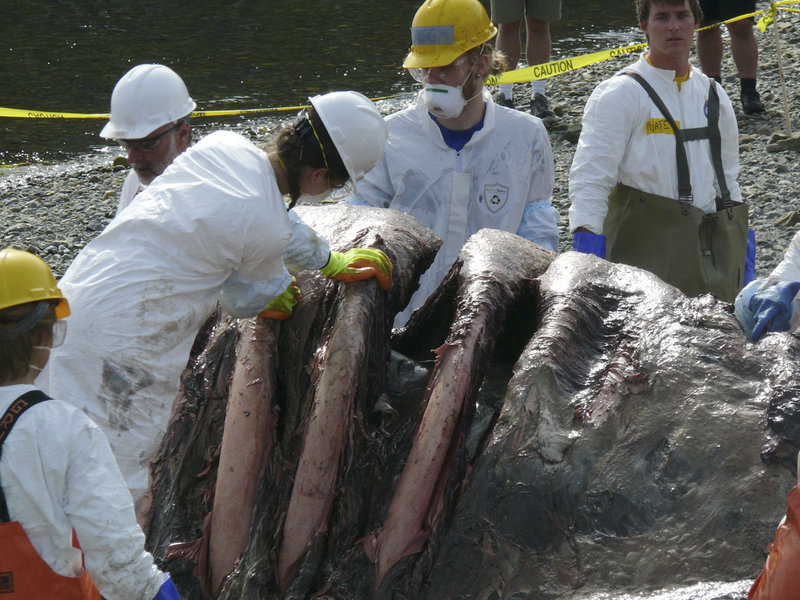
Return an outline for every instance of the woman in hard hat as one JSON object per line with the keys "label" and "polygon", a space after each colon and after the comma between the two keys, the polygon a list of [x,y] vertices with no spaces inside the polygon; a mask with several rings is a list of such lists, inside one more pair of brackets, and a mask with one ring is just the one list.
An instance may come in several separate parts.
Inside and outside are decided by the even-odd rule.
{"label": "woman in hard hat", "polygon": [[100,600],[101,594],[109,600],[114,598],[167,600],[180,598],[170,578],[155,567],[152,556],[144,550],[144,535],[135,521],[133,502],[102,431],[73,405],[47,397],[32,384],[48,360],[49,353],[63,341],[70,306],[57,286],[49,268],[41,259],[24,251],[7,249],[0,251],[0,415],[0,546],[0,598],[16,599]]}
{"label": "woman in hard hat", "polygon": [[391,283],[391,263],[381,251],[367,248],[332,253],[326,241],[295,217],[290,220],[282,195],[313,197],[326,194],[350,180],[358,182],[382,155],[388,133],[379,112],[367,98],[355,92],[335,92],[311,98],[312,106],[281,134],[276,152],[268,156],[243,136],[227,131],[213,132],[185,151],[100,234],[80,252],[59,283],[72,304],[72,325],[62,348],[53,354],[47,374],[41,378],[46,390],[61,396],[80,399],[80,406],[104,430],[136,502],[141,501],[147,488],[149,463],[166,430],[172,404],[195,334],[220,301],[224,310],[237,317],[252,317],[267,307],[269,316],[288,316],[297,300],[288,269],[321,269],[324,276],[349,281],[376,276],[384,289]]}

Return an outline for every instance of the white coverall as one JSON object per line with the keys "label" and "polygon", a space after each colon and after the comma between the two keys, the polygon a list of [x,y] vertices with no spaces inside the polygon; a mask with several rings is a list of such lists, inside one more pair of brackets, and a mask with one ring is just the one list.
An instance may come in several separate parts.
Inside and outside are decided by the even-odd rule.
{"label": "white coverall", "polygon": [[[48,394],[79,405],[104,431],[137,504],[147,489],[148,464],[160,445],[195,335],[221,298],[223,307],[236,316],[254,316],[289,285],[291,278],[281,258],[290,240],[290,219],[265,153],[239,134],[221,131],[210,134],[177,157],[171,165],[81,251],[58,284],[72,311],[64,345],[52,351],[50,362],[37,381]],[[323,242],[306,226],[312,256]]]}
{"label": "white coverall", "polygon": [[[569,188],[570,201],[569,220],[570,232],[582,226],[596,234],[602,234],[611,190],[618,182],[642,191],[675,199],[679,196],[674,138],[662,114],[642,86],[631,77],[617,75],[602,82],[594,90],[585,106],[581,133],[570,171]],[[690,67],[690,78],[678,87],[674,80],[676,72],[653,67],[642,54],[637,62],[624,69],[640,73],[658,94],[681,129],[706,126],[709,80],[698,68]],[[705,141],[685,143],[695,206],[708,213],[716,211],[715,198],[720,194],[712,164],[709,143]],[[715,83],[720,101],[719,122],[723,168],[732,201],[742,201],[737,179],[739,167],[737,122],[731,103],[721,86]]]}
{"label": "white coverall", "polygon": [[[746,286],[737,296],[734,303],[736,316],[749,337],[755,324],[752,312],[749,307],[751,297],[760,290],[780,282],[800,282],[800,230],[794,236],[781,262],[777,265],[766,279],[756,279]],[[789,331],[793,333],[800,331],[800,291],[791,302],[791,322]]]}
{"label": "white coverall", "polygon": [[134,169],[130,169],[123,183],[116,214],[119,214],[123,209],[129,205],[138,192],[145,190],[147,186],[142,186]]}
{"label": "white coverall", "polygon": [[419,288],[404,311],[396,316],[395,326],[404,325],[412,311],[422,305],[441,282],[468,238],[481,228],[492,228],[515,233],[551,250],[556,250],[558,243],[558,212],[550,203],[554,182],[554,167],[549,137],[540,120],[525,113],[496,106],[485,89],[483,97],[486,107],[483,127],[474,134],[461,151],[457,152],[445,144],[439,128],[427,112],[422,91],[415,105],[386,117],[389,135],[384,156],[358,185],[356,195],[347,203],[401,210],[415,217],[429,227],[444,241],[432,265],[422,277]]}
{"label": "white coverall", "polygon": [[[99,591],[108,600],[149,600],[156,596],[166,576],[154,564],[152,556],[144,550],[145,536],[136,521],[133,502],[102,431],[74,406],[58,400],[48,400],[31,407],[21,415],[3,444],[3,451],[0,460],[0,480],[12,521],[19,521],[40,558],[61,576],[78,577],[83,572],[81,552],[72,546],[72,532],[74,528],[85,557],[86,568]],[[16,398],[37,388],[31,385],[0,386],[0,415],[4,412]]]}

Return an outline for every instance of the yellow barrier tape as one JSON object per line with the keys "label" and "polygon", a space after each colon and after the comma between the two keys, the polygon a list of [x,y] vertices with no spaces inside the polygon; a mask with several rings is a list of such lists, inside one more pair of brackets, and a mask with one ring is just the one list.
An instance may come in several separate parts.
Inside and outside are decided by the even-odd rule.
{"label": "yellow barrier tape", "polygon": [[108,118],[109,114],[91,114],[73,113],[53,112],[17,109],[0,107],[0,117],[27,118],[42,118],[47,119],[56,118],[60,118],[64,119],[69,118],[79,119],[90,118]]}
{"label": "yellow barrier tape", "polygon": [[[523,83],[531,81],[545,79],[581,68],[592,64],[628,53],[637,51],[646,47],[647,43],[641,43],[628,46],[531,66],[503,73],[498,77],[491,76],[484,82],[488,85]],[[740,15],[727,20],[697,29],[697,32],[714,28],[729,23],[757,16],[764,13],[769,13],[757,22],[762,32],[772,20],[776,10],[786,10],[800,13],[800,9],[786,8],[786,5],[800,3],[800,0],[780,0],[771,4],[771,8]],[[766,23],[762,27],[762,21]]]}
{"label": "yellow barrier tape", "polygon": [[699,32],[712,29],[720,26],[726,24],[753,17],[763,13],[768,12],[769,9],[763,9],[755,12],[739,15],[730,19],[723,21],[714,23],[710,25],[700,28],[696,29],[695,32]]}
{"label": "yellow barrier tape", "polygon": [[[545,79],[599,62],[643,49],[647,46],[646,42],[617,48],[531,66],[502,73],[499,77],[490,75],[485,81],[486,85],[521,83]],[[800,0],[778,0],[770,3],[770,8],[741,15],[695,30],[699,32],[729,23],[767,13],[756,23],[762,33],[773,21],[777,10],[800,12],[798,8],[787,8],[787,5],[800,4]],[[107,119],[111,116],[107,113],[95,113],[89,114],[40,111],[0,107],[0,117],[22,118]],[[308,104],[295,106],[242,109],[194,111],[190,116],[199,118],[208,117],[241,115],[274,112],[298,111],[309,108]],[[405,95],[401,93],[372,99],[373,101],[389,99]],[[0,164],[0,169],[9,166]]]}
{"label": "yellow barrier tape", "polygon": [[646,42],[588,54],[527,67],[503,73],[498,77],[491,76],[484,82],[488,85],[519,83],[549,78],[559,74],[572,71],[594,63],[640,50],[646,47]]}
{"label": "yellow barrier tape", "polygon": [[[0,107],[0,117],[23,118],[28,118],[97,119],[108,119],[110,115],[106,113],[70,113],[17,109]],[[295,106],[271,107],[265,108],[218,110],[204,110],[191,112],[191,117],[201,118],[205,117],[230,116],[272,112],[298,111],[310,108],[310,105],[299,105]],[[374,98],[373,101],[385,100],[405,95],[401,93]]]}
{"label": "yellow barrier tape", "polygon": [[765,32],[767,27],[773,22],[778,10],[781,10],[793,12],[800,12],[800,9],[787,8],[787,5],[800,3],[800,0],[780,0],[776,2],[771,2],[769,11],[765,10],[760,12],[768,12],[765,16],[758,20],[756,24],[759,30],[763,33]]}

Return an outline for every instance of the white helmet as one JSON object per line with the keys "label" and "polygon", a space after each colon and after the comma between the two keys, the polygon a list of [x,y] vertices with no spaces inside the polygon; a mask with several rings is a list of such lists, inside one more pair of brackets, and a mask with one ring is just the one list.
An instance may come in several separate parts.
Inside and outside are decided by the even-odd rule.
{"label": "white helmet", "polygon": [[189,95],[183,80],[171,69],[163,65],[151,64],[142,64],[130,69],[116,84],[111,97],[111,112],[110,119],[100,133],[100,137],[116,139],[140,139],[162,126],[187,116],[195,109],[196,104]]}
{"label": "white helmet", "polygon": [[353,183],[363,180],[365,174],[382,158],[388,135],[388,129],[379,111],[369,99],[360,93],[353,91],[339,91],[308,98],[331,138]]}

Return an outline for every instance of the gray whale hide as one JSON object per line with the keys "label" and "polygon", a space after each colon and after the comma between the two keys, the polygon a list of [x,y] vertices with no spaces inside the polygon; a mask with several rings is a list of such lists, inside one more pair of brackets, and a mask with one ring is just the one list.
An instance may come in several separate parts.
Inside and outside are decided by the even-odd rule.
{"label": "gray whale hide", "polygon": [[[238,320],[215,314],[198,335],[153,473],[153,505],[146,528],[147,546],[176,581],[183,598],[474,599],[576,598],[598,592],[641,592],[702,581],[730,581],[756,577],[794,481],[800,434],[798,339],[786,334],[769,334],[757,345],[747,342],[728,304],[707,295],[691,299],[644,271],[571,252],[557,256],[513,234],[483,229],[469,240],[438,290],[401,331],[390,331],[394,315],[402,309],[441,243],[433,232],[402,212],[335,205],[300,208],[301,216],[337,248],[382,247],[394,263],[393,286],[385,293],[372,281],[344,285],[311,272],[297,274],[303,298],[288,321]],[[421,362],[403,389],[392,388],[390,353],[392,349]]]}
{"label": "gray whale hide", "polygon": [[556,259],[541,279],[542,322],[517,362],[489,443],[475,464],[472,478],[442,536],[425,595],[430,598],[575,598],[577,593],[646,591],[701,581],[726,581],[757,576],[795,478],[780,463],[794,468],[797,445],[798,340],[786,334],[770,335],[757,346],[746,341],[729,305],[708,295],[690,299],[647,272],[570,251]]}

